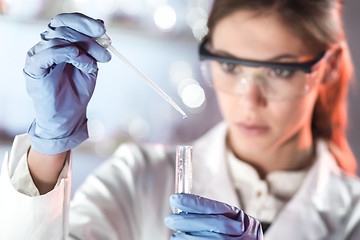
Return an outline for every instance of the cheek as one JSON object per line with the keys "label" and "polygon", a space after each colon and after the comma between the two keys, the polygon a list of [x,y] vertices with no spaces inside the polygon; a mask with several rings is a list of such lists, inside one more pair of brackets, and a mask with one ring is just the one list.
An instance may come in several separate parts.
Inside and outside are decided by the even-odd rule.
{"label": "cheek", "polygon": [[271,122],[272,127],[277,130],[282,129],[293,128],[298,125],[306,119],[306,104],[300,103],[294,104],[296,103],[292,104],[286,103],[288,104],[277,104],[269,109],[271,113],[268,117]]}
{"label": "cheek", "polygon": [[219,107],[223,117],[228,122],[236,116],[236,111],[241,109],[241,105],[235,103],[234,98],[234,97],[224,93],[216,91],[216,94],[218,102]]}
{"label": "cheek", "polygon": [[294,134],[303,128],[307,127],[311,127],[312,116],[313,110],[317,96],[317,90],[313,89],[308,95],[302,98],[284,102],[275,103],[271,106],[269,106],[272,110],[269,118],[274,129],[276,129],[280,134],[285,136]]}

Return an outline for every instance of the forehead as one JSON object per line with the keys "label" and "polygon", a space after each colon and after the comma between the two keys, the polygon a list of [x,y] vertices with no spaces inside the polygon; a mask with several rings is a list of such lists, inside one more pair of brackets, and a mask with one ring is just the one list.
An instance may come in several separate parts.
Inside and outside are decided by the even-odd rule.
{"label": "forehead", "polygon": [[240,10],[235,12],[228,16],[222,19],[217,23],[213,32],[212,41],[212,45],[215,50],[224,51],[230,53],[235,56],[241,58],[259,60],[264,60],[272,58],[279,55],[288,54],[297,56],[312,55],[309,49],[305,47],[305,45],[301,39],[292,33],[287,25],[285,25],[276,13],[258,14],[256,12],[244,10]]}

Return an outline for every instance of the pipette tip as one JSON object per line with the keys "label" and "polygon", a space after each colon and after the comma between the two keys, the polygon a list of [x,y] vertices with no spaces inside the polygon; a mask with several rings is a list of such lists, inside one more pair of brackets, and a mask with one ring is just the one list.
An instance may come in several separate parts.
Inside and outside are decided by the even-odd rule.
{"label": "pipette tip", "polygon": [[168,102],[182,115],[183,119],[186,119],[187,118],[187,114],[173,101],[169,96],[168,98]]}

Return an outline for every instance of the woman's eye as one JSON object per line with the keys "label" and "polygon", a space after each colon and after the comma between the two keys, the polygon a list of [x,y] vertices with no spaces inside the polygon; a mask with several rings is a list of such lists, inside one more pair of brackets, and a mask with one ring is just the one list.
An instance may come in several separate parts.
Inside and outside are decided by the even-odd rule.
{"label": "woman's eye", "polygon": [[278,78],[287,79],[293,76],[293,75],[295,71],[293,70],[289,70],[277,68],[272,68],[274,69],[270,69],[269,72],[270,77],[274,78]]}
{"label": "woman's eye", "polygon": [[237,71],[237,65],[232,63],[221,63],[221,69],[226,72],[229,73],[236,73]]}

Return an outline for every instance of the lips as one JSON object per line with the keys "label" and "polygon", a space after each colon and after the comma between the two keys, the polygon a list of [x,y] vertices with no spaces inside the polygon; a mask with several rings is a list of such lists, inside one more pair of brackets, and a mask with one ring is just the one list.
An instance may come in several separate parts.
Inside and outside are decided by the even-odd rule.
{"label": "lips", "polygon": [[244,134],[250,136],[259,136],[267,133],[270,129],[268,126],[252,124],[238,123],[236,124],[239,130]]}

